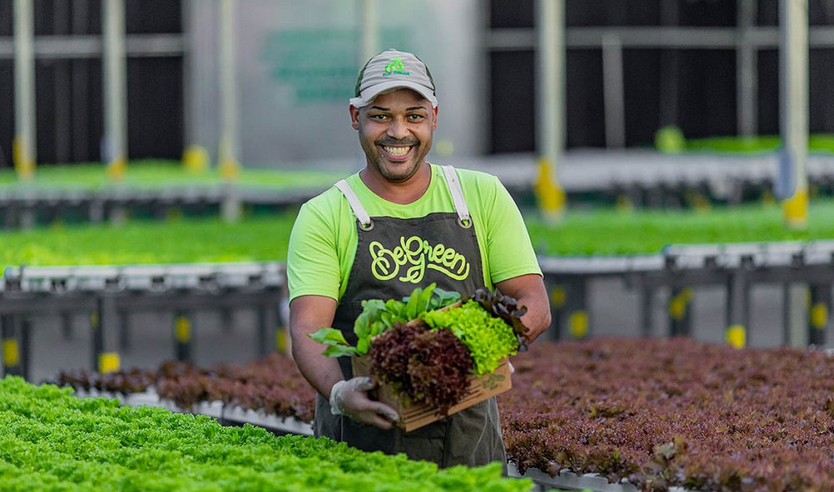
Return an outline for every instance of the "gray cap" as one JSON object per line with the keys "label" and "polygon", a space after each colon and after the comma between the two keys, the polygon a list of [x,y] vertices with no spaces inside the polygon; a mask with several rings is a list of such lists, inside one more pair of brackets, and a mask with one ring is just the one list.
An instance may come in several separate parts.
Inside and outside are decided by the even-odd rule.
{"label": "gray cap", "polygon": [[433,107],[438,107],[434,82],[428,67],[415,55],[407,52],[402,52],[395,49],[389,49],[372,57],[364,66],[358,77],[355,89],[355,97],[350,99],[350,104],[358,108],[369,105],[378,95],[398,89],[403,88],[414,90],[431,102]]}

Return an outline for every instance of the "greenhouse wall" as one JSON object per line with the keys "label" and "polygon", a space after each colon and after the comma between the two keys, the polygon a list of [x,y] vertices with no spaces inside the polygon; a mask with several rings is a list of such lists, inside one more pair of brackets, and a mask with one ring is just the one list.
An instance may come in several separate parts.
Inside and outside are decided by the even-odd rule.
{"label": "greenhouse wall", "polygon": [[[360,67],[359,1],[337,2],[318,0],[299,2],[291,0],[250,0],[236,4],[235,66],[238,85],[241,162],[252,166],[291,162],[327,162],[341,167],[352,161],[354,168],[362,165],[361,152],[349,123],[348,105]],[[393,47],[414,52],[426,62],[435,77],[440,109],[434,152],[441,157],[482,153],[481,129],[485,126],[484,90],[485,78],[479,38],[482,13],[477,0],[415,2],[396,0],[376,3],[380,50]],[[219,134],[218,29],[217,7],[215,2],[190,2],[187,24],[190,59],[187,87],[190,109],[186,118],[192,143],[199,143],[215,154]]]}

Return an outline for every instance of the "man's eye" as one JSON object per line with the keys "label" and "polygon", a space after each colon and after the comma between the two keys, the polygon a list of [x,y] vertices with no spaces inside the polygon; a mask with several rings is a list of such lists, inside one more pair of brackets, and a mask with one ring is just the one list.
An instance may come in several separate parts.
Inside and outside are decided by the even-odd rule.
{"label": "man's eye", "polygon": [[374,114],[369,116],[371,119],[378,120],[380,121],[385,119],[387,116],[388,115],[380,114]]}
{"label": "man's eye", "polygon": [[413,114],[408,116],[409,120],[414,121],[419,121],[425,118],[423,115],[417,114]]}

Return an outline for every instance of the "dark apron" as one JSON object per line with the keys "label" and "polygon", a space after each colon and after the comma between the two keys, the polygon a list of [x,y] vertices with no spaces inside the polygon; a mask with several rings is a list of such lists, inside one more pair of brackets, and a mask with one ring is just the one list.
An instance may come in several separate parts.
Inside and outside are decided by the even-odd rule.
{"label": "dark apron", "polygon": [[[333,326],[342,331],[349,343],[355,344],[354,321],[361,312],[361,301],[367,299],[399,299],[410,294],[417,287],[424,287],[435,281],[440,289],[460,292],[462,296],[468,296],[483,285],[483,271],[477,237],[470,220],[469,227],[462,226],[455,213],[433,213],[421,218],[405,219],[389,217],[374,217],[369,231],[357,223],[358,243],[356,255],[344,295],[338,305]],[[404,453],[411,459],[432,461],[443,467],[458,465],[478,466],[499,460],[506,469],[506,458],[496,400],[493,398],[406,434],[396,428],[387,431],[355,422],[348,417],[332,415],[328,401],[317,394],[314,430],[316,436],[325,436],[366,451],[382,451],[387,454]],[[345,379],[352,378],[352,371],[349,358],[340,358],[339,363]],[[412,253],[398,256],[395,250],[398,246]],[[434,256],[424,253],[430,248]]]}

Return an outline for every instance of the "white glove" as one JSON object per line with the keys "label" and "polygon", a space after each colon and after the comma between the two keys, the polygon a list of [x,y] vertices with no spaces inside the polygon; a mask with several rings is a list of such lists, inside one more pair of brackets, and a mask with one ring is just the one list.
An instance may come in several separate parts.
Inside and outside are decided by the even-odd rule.
{"label": "white glove", "polygon": [[337,382],[332,388],[329,400],[332,414],[337,415],[345,415],[358,422],[369,424],[385,429],[391,428],[391,423],[399,419],[397,412],[389,406],[369,398],[367,392],[377,386],[370,377],[356,377],[351,379]]}

